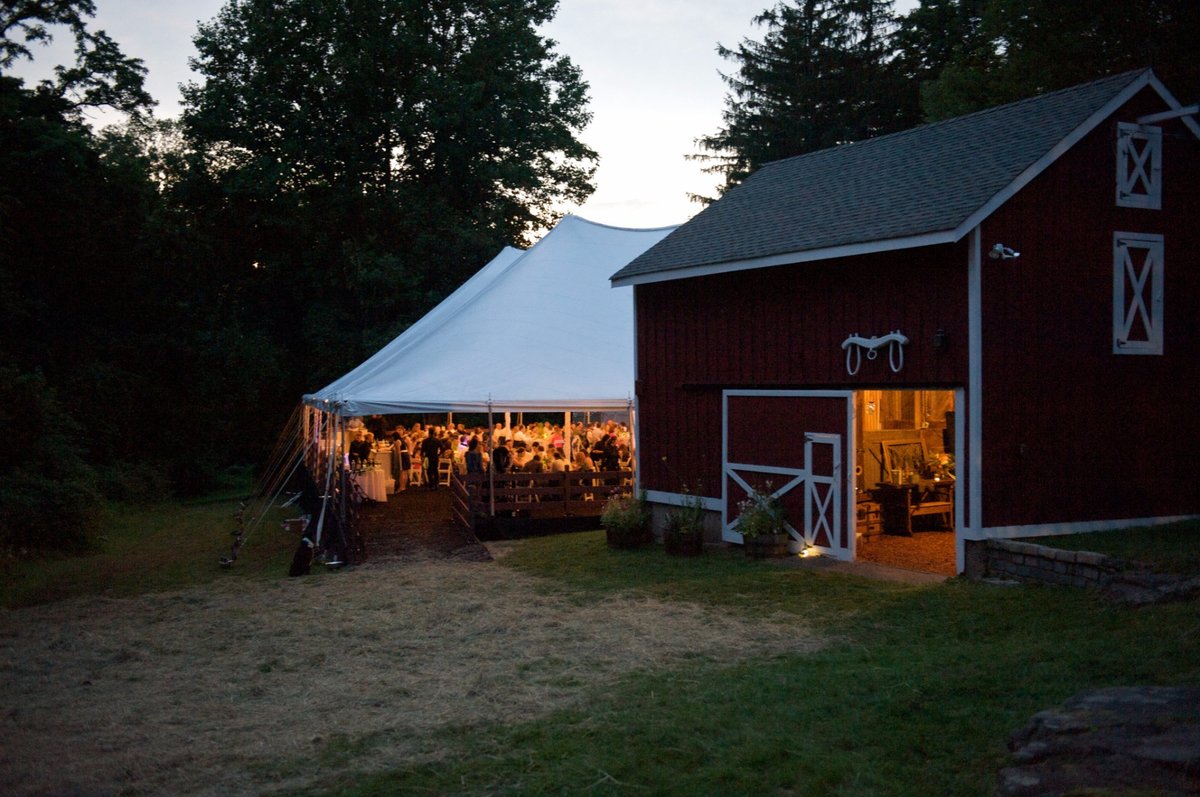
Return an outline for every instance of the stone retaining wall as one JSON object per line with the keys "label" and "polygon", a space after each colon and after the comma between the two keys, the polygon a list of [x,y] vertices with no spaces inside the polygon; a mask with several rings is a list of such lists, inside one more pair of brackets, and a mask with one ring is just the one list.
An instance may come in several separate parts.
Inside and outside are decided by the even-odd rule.
{"label": "stone retaining wall", "polygon": [[1087,551],[1063,550],[1026,542],[1006,540],[967,541],[967,576],[973,578],[997,578],[1080,587],[1103,587],[1117,573],[1129,569],[1130,563],[1101,554]]}
{"label": "stone retaining wall", "polygon": [[1147,565],[1087,551],[1063,550],[1026,542],[996,539],[980,541],[966,541],[965,576],[974,579],[998,579],[1099,589],[1113,599],[1131,605],[1141,605],[1191,599],[1200,593],[1200,576],[1186,576],[1153,572]]}

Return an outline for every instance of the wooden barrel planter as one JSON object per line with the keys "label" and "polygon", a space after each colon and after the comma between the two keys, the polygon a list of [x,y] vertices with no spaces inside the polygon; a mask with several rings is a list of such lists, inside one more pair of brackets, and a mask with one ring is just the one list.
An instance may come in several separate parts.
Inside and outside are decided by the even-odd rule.
{"label": "wooden barrel planter", "polygon": [[788,556],[787,542],[790,536],[785,533],[769,535],[760,535],[752,537],[744,537],[743,542],[744,551],[747,558],[756,559],[779,558]]}

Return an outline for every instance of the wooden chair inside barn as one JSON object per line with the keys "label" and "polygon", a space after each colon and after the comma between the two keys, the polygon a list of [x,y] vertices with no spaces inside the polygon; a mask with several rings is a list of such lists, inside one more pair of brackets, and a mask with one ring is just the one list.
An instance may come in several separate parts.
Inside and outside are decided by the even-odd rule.
{"label": "wooden chair inside barn", "polygon": [[882,442],[885,481],[878,484],[873,492],[882,509],[884,533],[911,536],[914,530],[914,519],[931,518],[927,522],[941,530],[953,530],[954,481],[937,482],[920,477],[928,457],[923,441]]}

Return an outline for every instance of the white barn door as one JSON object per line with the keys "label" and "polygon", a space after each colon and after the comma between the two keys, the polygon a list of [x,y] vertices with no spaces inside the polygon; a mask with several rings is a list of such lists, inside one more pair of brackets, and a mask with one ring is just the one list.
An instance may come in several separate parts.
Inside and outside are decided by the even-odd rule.
{"label": "white barn door", "polygon": [[850,391],[772,391],[728,390],[723,393],[723,461],[722,466],[723,540],[740,543],[743,537],[735,530],[741,503],[752,491],[768,492],[781,500],[787,514],[787,533],[820,552],[841,559],[854,559],[854,505],[846,496],[853,496],[853,403]]}

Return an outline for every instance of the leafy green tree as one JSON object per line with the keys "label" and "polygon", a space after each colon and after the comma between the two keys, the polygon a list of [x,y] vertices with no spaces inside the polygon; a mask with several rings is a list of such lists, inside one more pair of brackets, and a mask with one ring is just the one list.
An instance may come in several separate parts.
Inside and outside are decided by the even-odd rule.
{"label": "leafy green tree", "polygon": [[94,472],[84,461],[76,441],[83,430],[60,404],[53,389],[40,372],[24,372],[12,366],[4,352],[0,351],[0,425],[6,430],[0,468],[0,560],[10,555],[23,555],[48,549],[79,550],[87,545],[89,535],[97,529],[100,511],[100,498],[96,489]]}
{"label": "leafy green tree", "polygon": [[105,32],[91,30],[87,21],[95,15],[95,3],[91,0],[6,0],[0,4],[0,76],[20,60],[33,60],[34,54],[30,47],[53,40],[55,26],[65,27],[75,40],[75,60],[73,64],[55,66],[53,80],[41,81],[35,91],[64,100],[66,112],[76,119],[83,108],[108,106],[133,115],[141,114],[154,104],[144,89],[143,81],[146,71],[140,59],[127,57]]}
{"label": "leafy green tree", "polygon": [[1194,33],[1200,26],[1200,5],[1191,0],[1097,0],[1087,3],[1069,3],[1053,0],[925,0],[904,19],[896,43],[914,78],[924,81],[921,104],[925,117],[933,121],[1096,79],[1109,74],[1151,66],[1167,85],[1187,99],[1200,96],[1200,66],[1194,56]]}
{"label": "leafy green tree", "polygon": [[220,242],[213,264],[216,282],[236,288],[262,312],[276,342],[287,349],[305,387],[315,387],[403,329],[502,247],[554,223],[561,207],[589,196],[596,155],[576,138],[589,119],[586,86],[578,69],[536,31],[557,9],[553,0],[243,0],[229,3],[194,37],[199,55],[192,64],[204,81],[184,86],[184,127],[193,156],[178,194]]}
{"label": "leafy green tree", "polygon": [[877,0],[803,0],[793,4],[782,2],[758,15],[754,22],[767,28],[762,41],[745,40],[735,48],[719,46],[720,55],[736,63],[737,72],[722,76],[729,88],[721,129],[696,141],[702,152],[691,157],[709,164],[706,171],[724,176],[723,193],[764,163],[910,127],[916,119],[917,95],[891,61],[892,2]]}

